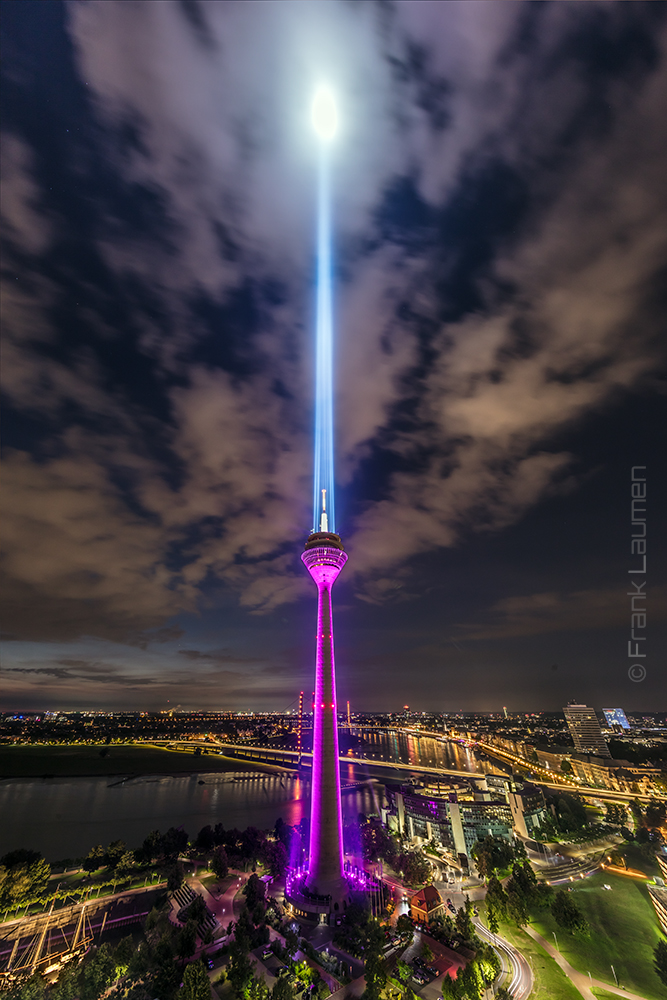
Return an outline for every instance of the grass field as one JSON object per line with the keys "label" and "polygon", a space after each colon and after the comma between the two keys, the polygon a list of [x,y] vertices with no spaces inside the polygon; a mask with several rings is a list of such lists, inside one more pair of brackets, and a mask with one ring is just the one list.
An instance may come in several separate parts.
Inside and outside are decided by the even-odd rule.
{"label": "grass field", "polygon": [[[0,745],[0,778],[64,777],[139,774],[166,774],[244,771],[259,771],[274,772],[285,768],[211,754],[201,755],[137,745],[112,745],[106,748],[99,745],[59,745],[33,744],[16,746]],[[107,754],[101,758],[100,751],[107,749]]]}
{"label": "grass field", "polygon": [[[573,967],[585,974],[590,971],[594,978],[615,985],[611,968],[613,964],[620,985],[651,1000],[658,1000],[665,997],[665,991],[653,968],[653,951],[660,938],[659,925],[644,882],[632,878],[601,872],[577,882],[572,894],[588,920],[590,929],[587,935],[574,936],[557,925],[548,911],[537,911],[530,924],[549,941],[553,940],[552,933],[556,933],[560,951]],[[638,859],[628,857],[628,863],[637,861],[636,867],[643,867]],[[612,891],[604,891],[601,886],[606,883],[612,886]],[[650,866],[643,864],[645,870]]]}
{"label": "grass field", "polygon": [[[531,1000],[581,1000],[581,996],[553,959],[529,935],[512,925],[500,923],[499,934],[515,946],[528,960],[534,975],[534,988],[531,994]],[[478,904],[481,918],[486,924],[485,904]]]}

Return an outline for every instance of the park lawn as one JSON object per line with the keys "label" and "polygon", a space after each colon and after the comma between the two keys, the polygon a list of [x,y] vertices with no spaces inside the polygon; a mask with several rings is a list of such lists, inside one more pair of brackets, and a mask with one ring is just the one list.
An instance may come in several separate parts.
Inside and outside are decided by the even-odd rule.
{"label": "park lawn", "polygon": [[[100,744],[76,744],[62,745],[32,744],[28,745],[0,745],[0,778],[25,778],[95,776],[223,772],[238,771],[263,771],[272,773],[285,768],[226,757],[216,754],[197,754],[131,744],[113,744],[105,748]],[[99,755],[104,748],[108,751],[104,758]]]}
{"label": "park lawn", "polygon": [[[532,969],[534,980],[534,985],[530,1000],[581,1000],[581,995],[561,969],[542,947],[527,934],[514,925],[501,923],[499,929],[499,934],[512,944],[526,957]],[[486,915],[484,903],[478,904],[481,917],[486,925]]]}
{"label": "park lawn", "polygon": [[[589,923],[589,932],[585,935],[573,935],[557,925],[550,912],[545,910],[537,911],[532,915],[531,926],[551,943],[555,931],[562,955],[579,971],[614,985],[611,968],[613,964],[620,985],[650,1000],[664,999],[664,990],[653,968],[653,951],[660,938],[659,925],[644,882],[627,876],[619,876],[603,871],[576,883],[572,893]],[[612,886],[612,891],[604,891],[601,886],[606,883]]]}
{"label": "park lawn", "polygon": [[618,1000],[618,994],[612,993],[608,991],[601,989],[597,987],[593,987],[592,992],[598,1000]]}

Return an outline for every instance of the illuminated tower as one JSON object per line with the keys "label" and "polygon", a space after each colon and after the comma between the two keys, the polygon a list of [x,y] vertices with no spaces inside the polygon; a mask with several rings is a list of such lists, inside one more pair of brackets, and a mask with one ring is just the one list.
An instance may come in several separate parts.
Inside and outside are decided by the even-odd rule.
{"label": "illuminated tower", "polygon": [[314,532],[308,539],[301,558],[318,589],[318,604],[316,646],[316,673],[313,721],[313,747],[311,793],[311,818],[308,875],[305,882],[307,890],[317,896],[331,896],[333,904],[342,902],[348,894],[343,865],[341,804],[336,692],[331,595],[332,587],[347,559],[339,535],[327,532]]}
{"label": "illuminated tower", "polygon": [[319,88],[313,106],[313,122],[320,141],[318,153],[316,341],[313,530],[306,542],[302,560],[318,589],[312,762],[310,840],[307,870],[290,872],[285,894],[300,914],[321,919],[346,906],[350,897],[343,861],[341,800],[331,592],[334,583],[347,560],[340,537],[335,532],[333,424],[333,334],[329,144],[336,130],[337,115],[332,96],[326,88]]}

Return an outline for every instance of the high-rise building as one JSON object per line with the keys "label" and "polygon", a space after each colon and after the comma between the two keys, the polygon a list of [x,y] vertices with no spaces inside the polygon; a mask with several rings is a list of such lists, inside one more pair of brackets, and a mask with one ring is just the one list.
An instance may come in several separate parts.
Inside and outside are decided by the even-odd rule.
{"label": "high-rise building", "polygon": [[573,739],[576,751],[587,754],[610,757],[611,755],[607,744],[602,735],[598,719],[594,709],[582,704],[570,703],[563,710],[567,724]]}
{"label": "high-rise building", "polygon": [[623,709],[619,708],[613,709],[603,709],[603,713],[605,717],[608,726],[612,728],[615,727],[619,727],[623,730],[630,730],[630,725]]}

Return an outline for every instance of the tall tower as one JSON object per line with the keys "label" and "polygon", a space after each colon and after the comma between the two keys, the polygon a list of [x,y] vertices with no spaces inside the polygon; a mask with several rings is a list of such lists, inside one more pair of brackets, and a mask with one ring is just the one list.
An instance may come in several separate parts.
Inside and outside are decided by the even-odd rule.
{"label": "tall tower", "polygon": [[336,130],[337,116],[332,94],[323,86],[316,93],[313,105],[313,123],[319,138],[318,154],[315,403],[313,502],[313,527],[301,558],[317,587],[318,597],[313,725],[310,840],[307,869],[289,872],[285,894],[300,915],[322,920],[346,906],[350,896],[343,858],[338,730],[331,593],[333,585],[347,560],[340,537],[335,531],[333,421],[333,336],[330,165],[330,142]]}
{"label": "tall tower", "polygon": [[347,560],[340,537],[333,532],[312,532],[307,541],[301,558],[318,589],[318,609],[317,618],[311,797],[311,818],[308,873],[305,884],[308,891],[317,896],[330,896],[333,904],[340,903],[349,896],[343,866],[342,831],[338,732],[331,592],[333,585]]}

